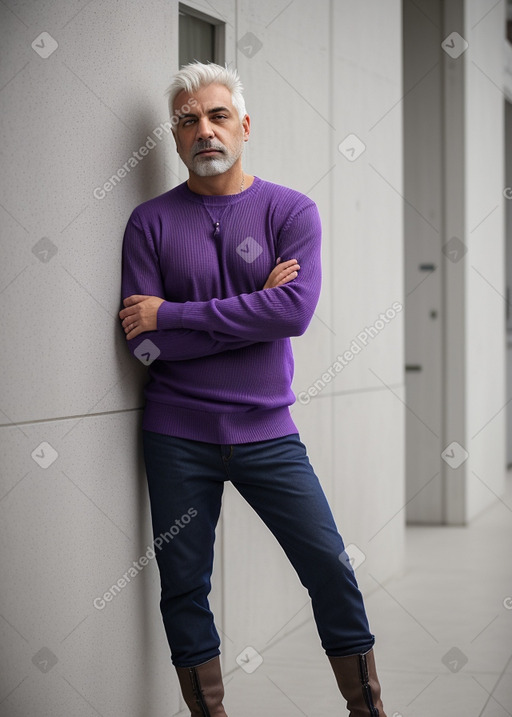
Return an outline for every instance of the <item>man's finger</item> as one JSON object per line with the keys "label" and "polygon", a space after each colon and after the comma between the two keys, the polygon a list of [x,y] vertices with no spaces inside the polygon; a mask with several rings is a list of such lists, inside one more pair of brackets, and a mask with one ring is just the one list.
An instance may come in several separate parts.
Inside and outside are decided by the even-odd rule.
{"label": "man's finger", "polygon": [[282,283],[287,283],[295,278],[298,274],[298,272],[294,271],[282,280]]}
{"label": "man's finger", "polygon": [[288,276],[293,273],[298,271],[301,267],[297,264],[295,264],[289,267],[288,267],[278,274],[278,277],[282,278]]}
{"label": "man's finger", "polygon": [[119,312],[120,319],[124,319],[136,313],[137,309],[134,307],[129,307],[124,309]]}
{"label": "man's finger", "polygon": [[130,296],[125,298],[122,304],[126,307],[131,306],[147,298],[149,298],[145,295],[132,295]]}
{"label": "man's finger", "polygon": [[139,327],[135,327],[135,328],[129,331],[126,335],[126,339],[129,340],[136,337],[141,331]]}

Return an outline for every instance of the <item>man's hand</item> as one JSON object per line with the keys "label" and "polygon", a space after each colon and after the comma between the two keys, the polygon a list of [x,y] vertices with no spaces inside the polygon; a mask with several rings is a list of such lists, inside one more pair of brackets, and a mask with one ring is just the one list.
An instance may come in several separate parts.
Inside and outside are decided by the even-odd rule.
{"label": "man's hand", "polygon": [[[119,312],[119,316],[122,321],[122,325],[128,340],[134,338],[141,333],[157,329],[157,312],[164,299],[155,296],[141,295],[132,295],[123,300],[124,309]],[[263,288],[268,289],[277,287],[285,284],[296,278],[300,267],[295,258],[281,263],[280,256],[276,262],[276,266],[271,272]]]}
{"label": "man's hand", "polygon": [[281,258],[279,257],[276,262],[276,266],[269,275],[263,289],[268,289],[283,285],[291,281],[296,278],[300,269],[300,265],[298,264],[296,259],[289,260],[281,263]]}
{"label": "man's hand", "polygon": [[119,312],[119,316],[122,320],[122,325],[126,335],[126,339],[131,339],[143,332],[157,330],[157,312],[164,299],[155,296],[139,295],[132,295],[123,300],[124,309]]}

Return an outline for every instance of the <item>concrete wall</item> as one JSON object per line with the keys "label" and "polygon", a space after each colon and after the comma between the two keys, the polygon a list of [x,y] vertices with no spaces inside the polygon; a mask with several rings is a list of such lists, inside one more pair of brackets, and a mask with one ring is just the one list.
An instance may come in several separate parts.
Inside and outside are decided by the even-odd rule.
{"label": "concrete wall", "polygon": [[[504,195],[507,200],[505,210],[505,226],[507,253],[507,284],[509,291],[512,286],[512,44],[505,40],[504,45],[505,66],[504,71],[504,92],[506,100],[505,105],[505,152],[506,156],[505,165],[505,190]],[[507,343],[507,400],[512,394],[512,313],[510,305],[509,308]],[[507,405],[507,465],[512,467],[512,402]]]}
{"label": "concrete wall", "polygon": [[[506,254],[507,288],[509,297],[512,284],[512,102],[508,99],[505,103],[505,151],[506,155],[505,170],[505,195],[507,199],[505,209]],[[512,395],[512,313],[510,305],[509,307],[507,329],[507,399]],[[507,405],[507,465],[512,467],[512,401]],[[512,45],[510,45],[510,54],[512,57]],[[512,89],[512,81],[510,84]],[[510,97],[512,98],[512,90]]]}
{"label": "concrete wall", "polygon": [[[128,353],[117,319],[122,231],[132,207],[183,180],[171,137],[158,129],[168,117],[163,93],[177,64],[178,2],[163,0],[124,4],[101,0],[77,6],[43,0],[0,9],[4,62],[0,73],[4,191],[1,207],[5,253],[0,282],[4,319],[1,443],[4,465],[0,503],[3,556],[0,637],[5,656],[0,685],[0,708],[7,717],[83,715],[170,715],[181,707],[158,609],[159,583],[155,562],[138,563],[152,541],[139,437],[144,370]],[[245,164],[247,171],[307,193],[318,203],[324,224],[324,283],[320,304],[307,335],[294,341],[297,362],[294,388],[301,397],[293,412],[347,544],[354,544],[365,562],[356,570],[365,593],[401,569],[403,561],[404,448],[403,311],[380,325],[378,316],[402,298],[401,26],[400,2],[321,1],[314,4],[301,0],[278,10],[272,1],[216,0],[215,11],[226,23],[226,53],[242,73],[253,130]],[[309,616],[308,597],[271,535],[228,484],[219,528],[212,603],[223,640],[224,670],[241,674],[234,658],[249,644],[259,652]],[[156,145],[113,189],[100,188],[150,137]],[[98,609],[93,605],[135,562],[141,567],[115,598]],[[321,377],[346,350],[345,366],[329,383]],[[212,15],[212,4],[193,2],[194,7]]]}
{"label": "concrete wall", "polygon": [[92,193],[119,169],[166,117],[165,88],[176,62],[177,33],[176,6],[163,0],[142,3],[95,2],[90,4],[45,1],[0,8],[3,58],[1,75],[3,183],[1,216],[6,259],[2,264],[3,339],[0,351],[3,370],[1,443],[3,460],[1,501],[2,559],[0,712],[6,717],[88,715],[171,715],[180,707],[175,686],[169,679],[168,652],[158,612],[159,580],[152,560],[100,611],[93,605],[145,552],[152,540],[138,434],[144,368],[129,357],[117,318],[120,290],[120,256],[122,233],[131,207],[167,188],[165,139],[101,200]]}
{"label": "concrete wall", "polygon": [[494,501],[504,491],[506,464],[506,413],[503,409],[508,398],[506,394],[505,255],[504,207],[506,202],[503,192],[505,187],[504,164],[504,44],[505,12],[504,3],[497,4],[492,11],[485,0],[466,0],[464,9],[465,37],[469,46],[463,57],[465,61],[465,118],[463,131],[465,136],[465,217],[467,254],[465,259],[466,305],[465,326],[467,415],[466,420],[468,461],[465,510],[467,521]]}

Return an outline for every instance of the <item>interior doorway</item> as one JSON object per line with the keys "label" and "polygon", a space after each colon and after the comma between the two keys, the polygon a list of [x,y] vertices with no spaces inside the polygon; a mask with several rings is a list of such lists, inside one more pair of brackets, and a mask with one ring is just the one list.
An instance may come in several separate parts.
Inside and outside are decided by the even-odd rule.
{"label": "interior doorway", "polygon": [[404,101],[404,221],[406,401],[408,409],[406,419],[406,473],[407,523],[444,523],[443,498],[443,479],[441,461],[443,427],[442,406],[443,362],[442,250],[443,220],[443,160],[442,62],[440,57],[441,1],[435,0],[424,4],[421,12],[415,3],[406,0],[403,4]]}
{"label": "interior doorway", "polygon": [[463,259],[466,252],[465,204],[464,85],[464,61],[459,60],[464,48],[456,47],[454,37],[463,45],[464,21],[464,0],[424,0],[420,5],[414,0],[403,0],[404,102],[404,222],[406,405],[406,519],[408,523],[437,524],[464,524],[466,517],[467,465],[464,444],[466,440],[466,370],[465,347],[466,271]]}

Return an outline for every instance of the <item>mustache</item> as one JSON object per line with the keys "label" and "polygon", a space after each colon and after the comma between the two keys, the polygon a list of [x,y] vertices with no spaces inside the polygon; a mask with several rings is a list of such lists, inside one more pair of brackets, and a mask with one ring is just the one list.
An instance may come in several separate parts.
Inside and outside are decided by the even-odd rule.
{"label": "mustache", "polygon": [[194,148],[194,154],[198,153],[205,150],[216,150],[225,153],[225,147],[220,143],[209,140],[204,140],[197,143]]}

